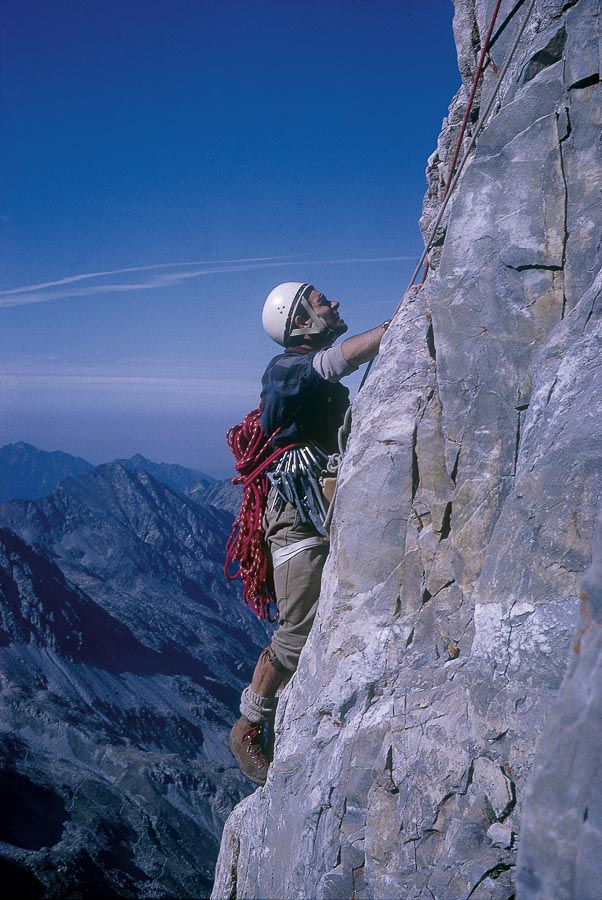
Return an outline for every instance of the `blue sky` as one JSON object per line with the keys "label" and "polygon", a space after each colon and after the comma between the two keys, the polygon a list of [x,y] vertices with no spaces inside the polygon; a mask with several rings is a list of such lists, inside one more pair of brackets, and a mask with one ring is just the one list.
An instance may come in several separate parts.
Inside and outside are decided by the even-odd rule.
{"label": "blue sky", "polygon": [[52,0],[4,0],[2,14],[0,257],[0,444],[24,439],[45,450],[62,449],[96,463],[139,452],[159,461],[178,462],[224,477],[232,468],[223,432],[257,402],[260,374],[276,348],[261,331],[260,312],[265,295],[280,280],[310,281],[343,305],[352,333],[375,325],[394,310],[423,247],[417,224],[425,187],[424,169],[459,79],[451,30],[452,0],[306,0],[302,3],[187,0]]}

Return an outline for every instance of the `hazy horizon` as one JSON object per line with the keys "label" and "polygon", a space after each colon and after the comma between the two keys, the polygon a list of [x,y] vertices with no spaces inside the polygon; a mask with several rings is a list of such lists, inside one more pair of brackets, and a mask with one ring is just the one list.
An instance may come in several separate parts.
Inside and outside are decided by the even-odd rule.
{"label": "hazy horizon", "polygon": [[352,333],[374,326],[394,310],[423,247],[418,224],[426,184],[424,172],[449,104],[460,83],[451,26],[453,10],[450,0],[378,0],[370,5],[337,0],[290,5],[264,0],[258,3],[200,4],[188,0],[74,5],[66,1],[8,0],[3,11],[3,191],[1,208],[0,307],[0,444],[23,440],[45,450],[59,449],[95,462],[140,453],[154,460],[177,462],[222,478],[233,473],[224,432],[258,402],[261,373],[277,349],[260,328],[261,303],[278,281],[310,281],[341,303]]}

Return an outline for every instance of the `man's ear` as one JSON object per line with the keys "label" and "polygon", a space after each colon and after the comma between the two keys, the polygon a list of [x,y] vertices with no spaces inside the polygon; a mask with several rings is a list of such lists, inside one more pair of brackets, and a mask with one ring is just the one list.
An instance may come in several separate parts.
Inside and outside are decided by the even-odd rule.
{"label": "man's ear", "polygon": [[304,318],[301,314],[294,317],[294,324],[296,328],[303,328],[307,327],[311,325],[311,319],[308,317]]}

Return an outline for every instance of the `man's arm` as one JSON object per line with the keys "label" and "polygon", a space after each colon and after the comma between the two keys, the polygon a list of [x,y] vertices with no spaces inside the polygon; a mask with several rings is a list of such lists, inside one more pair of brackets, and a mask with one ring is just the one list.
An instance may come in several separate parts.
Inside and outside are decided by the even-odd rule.
{"label": "man's arm", "polygon": [[349,365],[356,367],[372,359],[378,354],[381,340],[389,324],[389,320],[371,330],[348,338],[340,345],[344,358]]}

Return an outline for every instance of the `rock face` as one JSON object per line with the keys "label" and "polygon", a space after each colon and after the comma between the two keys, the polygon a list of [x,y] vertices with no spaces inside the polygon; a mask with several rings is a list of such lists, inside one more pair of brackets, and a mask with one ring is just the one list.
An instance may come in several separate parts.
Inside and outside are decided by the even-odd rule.
{"label": "rock face", "polygon": [[[233,811],[224,833],[213,898],[384,898],[506,900],[513,896],[525,792],[544,721],[554,707],[577,626],[580,584],[590,561],[594,524],[602,491],[602,263],[600,187],[602,172],[599,3],[595,0],[537,0],[502,84],[495,106],[461,178],[431,256],[432,268],[424,287],[406,298],[385,338],[378,363],[355,402],[352,434],[340,477],[331,552],[324,576],[319,614],[297,672],[280,702],[275,759],[267,783]],[[423,227],[434,220],[480,47],[495,5],[494,0],[456,0],[455,30],[463,83],[429,165]],[[567,897],[570,893],[547,894],[534,832],[543,840],[551,828],[536,770],[523,866],[518,897]],[[484,109],[530,4],[507,1],[501,8],[479,103]],[[584,859],[571,885],[590,886],[601,854],[598,797],[589,806],[598,817],[582,826]],[[600,688],[580,686],[583,667],[598,665],[595,649],[585,639],[571,681],[579,703],[597,709]],[[568,814],[557,827],[558,863],[577,852]],[[585,795],[571,782],[572,768],[561,764],[568,802]],[[565,709],[564,737],[572,722]],[[598,736],[599,721],[585,733]]]}
{"label": "rock face", "polygon": [[220,509],[195,503],[143,471],[110,464],[62,482],[49,496],[37,501],[12,501],[0,506],[0,599],[0,808],[0,873],[11,896],[82,897],[154,896],[207,897],[223,823],[234,804],[249,792],[249,784],[234,766],[228,750],[228,732],[237,714],[240,691],[249,680],[251,663],[267,641],[265,630],[243,607],[238,586],[223,583],[222,564],[232,516]]}
{"label": "rock face", "polygon": [[602,529],[598,530],[594,561],[584,581],[579,629],[564,682],[545,725],[527,793],[522,823],[517,883],[519,896],[541,900],[563,900],[568,897],[597,898],[602,882],[602,791],[599,773],[599,749],[602,744]]}

